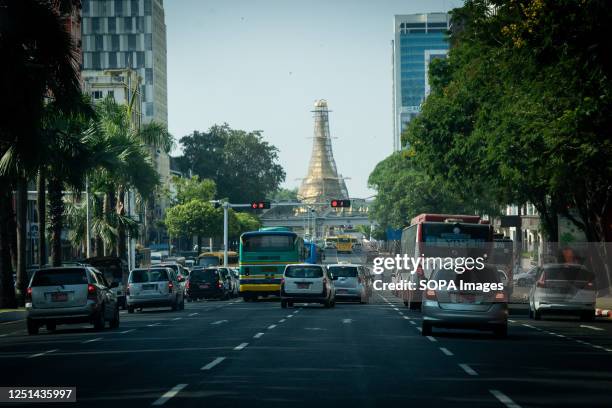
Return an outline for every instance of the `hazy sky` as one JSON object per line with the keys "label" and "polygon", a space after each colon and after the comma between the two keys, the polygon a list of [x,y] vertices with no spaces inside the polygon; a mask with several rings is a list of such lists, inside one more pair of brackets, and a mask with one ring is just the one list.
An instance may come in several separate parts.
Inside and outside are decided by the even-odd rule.
{"label": "hazy sky", "polygon": [[365,197],[374,193],[366,187],[368,176],[378,162],[392,152],[392,94],[391,47],[394,14],[404,14],[446,11],[462,3],[454,0],[165,0],[167,34],[169,130],[177,139],[195,130],[205,130],[214,124],[226,122],[233,128],[248,130],[262,130],[265,139],[279,148],[279,159],[287,174],[284,187],[295,187],[306,174],[312,145],[313,121],[311,112],[315,99],[327,99],[330,110],[330,129],[335,159],[339,173],[351,179],[346,181],[351,197]]}

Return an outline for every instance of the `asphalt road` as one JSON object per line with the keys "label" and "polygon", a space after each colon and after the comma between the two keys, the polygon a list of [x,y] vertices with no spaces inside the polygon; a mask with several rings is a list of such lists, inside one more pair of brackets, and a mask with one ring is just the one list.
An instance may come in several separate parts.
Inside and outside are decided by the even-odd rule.
{"label": "asphalt road", "polygon": [[122,313],[120,329],[97,332],[87,326],[59,326],[56,333],[47,333],[43,328],[38,336],[27,336],[23,321],[0,325],[0,386],[77,386],[78,406],[90,407],[163,405],[169,407],[345,407],[414,406],[433,407],[612,407],[612,321],[580,322],[572,319],[531,321],[521,316],[512,316],[508,339],[498,340],[488,333],[436,330],[433,337],[421,337],[419,313],[409,311],[389,293],[376,293],[369,305],[339,304],[333,309],[325,309],[318,305],[303,305],[283,310],[276,301],[244,302],[240,300],[188,303],[184,311],[151,310],[131,315]]}

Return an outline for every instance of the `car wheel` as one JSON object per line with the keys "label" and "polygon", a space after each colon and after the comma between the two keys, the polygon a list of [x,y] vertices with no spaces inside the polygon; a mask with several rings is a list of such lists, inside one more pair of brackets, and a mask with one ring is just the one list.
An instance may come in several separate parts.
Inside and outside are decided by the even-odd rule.
{"label": "car wheel", "polygon": [[287,309],[288,302],[285,300],[281,300],[281,308],[285,309],[286,307]]}
{"label": "car wheel", "polygon": [[594,312],[582,312],[580,316],[580,320],[583,321],[589,322],[594,320],[595,314]]}
{"label": "car wheel", "polygon": [[542,319],[542,315],[540,311],[536,309],[536,311],[535,309],[533,313],[534,315],[534,319],[536,320],[540,320]]}
{"label": "car wheel", "polygon": [[103,330],[105,326],[104,310],[105,306],[103,304],[100,311],[96,314],[95,319],[93,324],[95,330]]}
{"label": "car wheel", "polygon": [[27,330],[29,335],[34,335],[38,334],[39,330],[39,325],[30,319],[27,319]]}
{"label": "car wheel", "polygon": [[428,336],[432,335],[432,327],[431,323],[427,322],[428,321],[423,321],[422,324],[422,328],[421,332],[422,336]]}
{"label": "car wheel", "polygon": [[503,338],[507,337],[507,325],[501,325],[493,329],[493,332],[494,336],[498,338]]}
{"label": "car wheel", "polygon": [[129,314],[133,314],[135,309],[134,308],[133,306],[128,306],[128,312]]}
{"label": "car wheel", "polygon": [[119,307],[117,307],[115,311],[114,317],[112,321],[111,321],[109,325],[111,329],[115,329],[119,327],[120,322],[120,318]]}

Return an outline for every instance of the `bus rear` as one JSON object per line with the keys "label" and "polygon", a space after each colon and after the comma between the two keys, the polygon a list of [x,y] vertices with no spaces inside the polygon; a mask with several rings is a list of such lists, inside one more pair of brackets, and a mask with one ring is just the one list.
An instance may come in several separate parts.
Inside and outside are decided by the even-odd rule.
{"label": "bus rear", "polygon": [[353,249],[353,244],[352,237],[348,236],[338,236],[337,244],[337,248],[336,248],[338,253],[352,253]]}
{"label": "bus rear", "polygon": [[257,231],[241,234],[239,258],[240,264],[240,283],[239,294],[245,301],[256,300],[259,296],[280,295],[280,285],[285,266],[289,264],[304,262],[305,250],[303,240],[295,233],[288,231]]}
{"label": "bus rear", "polygon": [[413,309],[420,309],[422,296],[422,291],[418,289],[421,281],[429,279],[437,264],[433,262],[427,262],[426,258],[482,258],[487,259],[490,254],[493,235],[491,225],[482,223],[479,216],[465,215],[431,214],[421,214],[413,219],[411,225],[403,230],[401,242],[401,252],[411,258],[415,259],[424,258],[423,263],[417,267],[415,271],[407,270],[401,270],[396,273],[396,279],[399,281],[403,280],[414,283],[415,290],[403,290],[398,293],[405,305]]}

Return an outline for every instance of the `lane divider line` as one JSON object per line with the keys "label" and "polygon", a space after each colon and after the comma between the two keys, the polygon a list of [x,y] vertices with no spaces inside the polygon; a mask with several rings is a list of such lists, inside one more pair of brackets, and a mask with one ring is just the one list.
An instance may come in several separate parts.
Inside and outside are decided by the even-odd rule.
{"label": "lane divider line", "polygon": [[447,356],[452,356],[454,355],[451,351],[444,347],[439,347],[440,350]]}
{"label": "lane divider line", "polygon": [[437,338],[436,340],[433,336],[426,336],[426,338],[432,342],[437,342]]}
{"label": "lane divider line", "polygon": [[248,343],[241,343],[241,344],[235,347],[234,350],[238,351],[243,349],[248,346]]}
{"label": "lane divider line", "polygon": [[58,349],[52,349],[47,351],[35,354],[28,356],[28,358],[34,358],[46,355],[58,351]]}
{"label": "lane divider line", "polygon": [[522,408],[517,404],[505,394],[498,390],[489,390],[492,395],[494,396],[502,403],[508,408]]}
{"label": "lane divider line", "polygon": [[459,363],[461,364],[458,364],[467,374],[473,376],[477,376],[478,374],[477,372],[468,365],[463,363]]}
{"label": "lane divider line", "polygon": [[100,337],[91,339],[83,341],[82,340],[82,344],[90,343],[102,340],[102,338]]}
{"label": "lane divider line", "polygon": [[177,385],[162,395],[162,396],[152,403],[153,406],[159,406],[164,404],[169,400],[178,394],[181,390],[185,388],[188,384],[177,384]]}
{"label": "lane divider line", "polygon": [[604,329],[598,327],[587,325],[581,325],[578,327],[586,328],[597,331],[604,331]]}
{"label": "lane divider line", "polygon": [[407,316],[403,316],[403,318],[407,320],[411,320],[411,318]]}
{"label": "lane divider line", "polygon": [[128,330],[126,330],[119,333],[121,334],[126,334],[134,331],[137,329],[130,329]]}
{"label": "lane divider line", "polygon": [[279,323],[282,323],[286,321],[286,319],[283,319],[279,320]]}
{"label": "lane divider line", "polygon": [[421,327],[417,327],[417,330],[420,332],[422,332],[422,328]]}
{"label": "lane divider line", "polygon": [[199,314],[199,312],[195,312],[190,314],[187,316],[191,317]]}
{"label": "lane divider line", "polygon": [[412,320],[410,320],[410,322],[412,325],[416,325],[416,322]]}
{"label": "lane divider line", "polygon": [[173,321],[177,321],[182,319],[182,317],[177,317],[172,319]]}
{"label": "lane divider line", "polygon": [[201,368],[201,370],[209,370],[219,364],[227,358],[225,357],[217,357],[212,361]]}
{"label": "lane divider line", "polygon": [[256,338],[256,339],[261,337],[265,334],[262,332],[260,332],[256,334],[255,333],[254,338]]}
{"label": "lane divider line", "polygon": [[152,327],[159,326],[160,324],[158,321],[157,323],[149,324],[148,323],[147,327]]}
{"label": "lane divider line", "polygon": [[266,329],[270,330],[275,328],[277,326],[273,324],[273,325],[268,326],[268,328]]}

